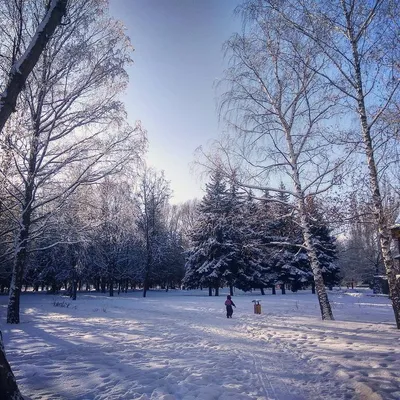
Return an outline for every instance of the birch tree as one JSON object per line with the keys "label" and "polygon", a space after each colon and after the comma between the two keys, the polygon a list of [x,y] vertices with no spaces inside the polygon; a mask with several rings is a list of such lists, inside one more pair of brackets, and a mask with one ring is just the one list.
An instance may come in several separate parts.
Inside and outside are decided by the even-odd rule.
{"label": "birch tree", "polygon": [[[304,242],[299,247],[306,250],[313,274],[321,312],[322,319],[334,319],[325,288],[321,268],[311,230],[310,216],[306,204],[306,198],[317,196],[329,190],[339,179],[342,160],[333,158],[332,145],[328,139],[330,131],[325,121],[333,115],[335,100],[316,72],[324,68],[324,61],[309,40],[301,38],[292,29],[287,29],[280,18],[268,19],[260,13],[251,15],[244,25],[243,34],[236,34],[225,44],[230,63],[221,86],[224,91],[221,102],[221,114],[228,124],[228,128],[236,132],[215,144],[218,158],[224,160],[226,171],[241,187],[264,192],[286,193],[290,199],[288,204],[301,229]],[[280,179],[284,182],[286,188],[278,188]],[[297,245],[292,243],[280,243],[283,247]]]}
{"label": "birch tree", "polygon": [[354,141],[359,142],[364,152],[366,165],[369,177],[369,187],[374,209],[374,217],[378,227],[379,239],[383,259],[388,279],[391,299],[397,326],[400,330],[400,267],[394,262],[390,245],[391,237],[382,201],[378,160],[380,156],[379,136],[386,133],[377,129],[377,125],[398,95],[400,86],[400,72],[398,58],[400,45],[399,41],[400,31],[398,2],[390,0],[375,0],[367,3],[361,0],[341,0],[316,2],[312,0],[278,2],[266,0],[248,2],[256,13],[278,14],[285,21],[285,25],[293,28],[301,35],[308,38],[325,55],[330,67],[316,72],[343,97],[343,102],[349,109],[349,118],[354,117],[358,118],[358,129],[350,131]]}

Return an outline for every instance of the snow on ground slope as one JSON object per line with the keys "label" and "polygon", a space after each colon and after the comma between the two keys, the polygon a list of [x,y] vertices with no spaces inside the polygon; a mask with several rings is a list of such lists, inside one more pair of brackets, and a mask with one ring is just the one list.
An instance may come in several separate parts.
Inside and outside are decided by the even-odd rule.
{"label": "snow on ground slope", "polygon": [[65,297],[36,294],[27,294],[22,297],[22,323],[16,326],[4,325],[7,297],[0,297],[0,316],[7,354],[23,393],[31,399],[162,400],[299,400],[339,399],[384,400],[400,399],[400,334],[395,328],[392,309],[387,298],[368,296],[362,293],[330,293],[336,321],[321,321],[316,296],[305,292],[273,296],[269,294],[262,297],[263,315],[254,315],[251,300],[262,296],[239,294],[233,298],[237,306],[232,319],[227,319],[224,313],[224,296],[210,298],[205,291],[171,291],[167,293],[151,291],[145,300],[139,292],[121,295],[113,298],[93,293],[81,293],[75,303]]}

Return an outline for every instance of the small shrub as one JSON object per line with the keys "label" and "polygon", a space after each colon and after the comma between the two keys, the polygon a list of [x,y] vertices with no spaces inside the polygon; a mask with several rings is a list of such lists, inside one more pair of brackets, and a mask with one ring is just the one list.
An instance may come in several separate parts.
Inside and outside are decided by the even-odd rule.
{"label": "small shrub", "polygon": [[64,301],[59,301],[55,300],[53,301],[53,305],[54,307],[58,307],[67,308],[76,309],[76,306],[71,306],[71,303]]}

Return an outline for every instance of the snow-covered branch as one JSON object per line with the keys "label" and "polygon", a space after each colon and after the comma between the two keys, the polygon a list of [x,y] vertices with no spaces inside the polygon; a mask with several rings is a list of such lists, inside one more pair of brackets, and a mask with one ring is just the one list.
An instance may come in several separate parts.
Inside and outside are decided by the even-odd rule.
{"label": "snow-covered branch", "polygon": [[51,0],[49,7],[42,21],[37,28],[36,31],[23,55],[12,65],[9,76],[9,80],[3,91],[0,95],[0,133],[3,129],[11,113],[15,111],[18,96],[23,88],[28,77],[37,63],[43,51],[57,27],[59,26],[66,12],[68,0]]}

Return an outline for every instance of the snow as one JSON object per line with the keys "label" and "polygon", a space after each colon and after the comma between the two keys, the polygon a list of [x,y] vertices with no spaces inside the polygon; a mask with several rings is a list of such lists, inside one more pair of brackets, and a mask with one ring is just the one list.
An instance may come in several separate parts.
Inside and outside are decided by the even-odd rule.
{"label": "snow", "polygon": [[35,33],[23,55],[20,57],[12,67],[11,72],[12,74],[21,73],[20,68],[25,61],[29,56],[33,48],[36,44],[38,40],[39,36],[44,30],[49,21],[54,9],[58,4],[60,0],[51,0],[48,11],[43,19],[37,28]]}
{"label": "snow", "polygon": [[[224,302],[228,291],[223,289],[220,297],[208,297],[208,290],[178,291],[148,291],[148,297],[142,299],[140,291],[112,297],[91,292],[80,293],[75,303],[67,297],[28,293],[21,297],[21,325],[2,325],[7,355],[23,393],[28,399],[165,400],[301,400],[337,399],[388,400],[400,398],[400,334],[395,328],[393,312],[388,298],[371,296],[369,291],[343,291],[329,292],[336,321],[321,321],[317,296],[304,292],[260,296],[259,291],[248,294],[236,292],[234,299],[236,306],[232,319],[226,319]],[[254,315],[252,300],[262,298],[262,315]],[[0,298],[0,318],[5,322],[7,295]]]}

